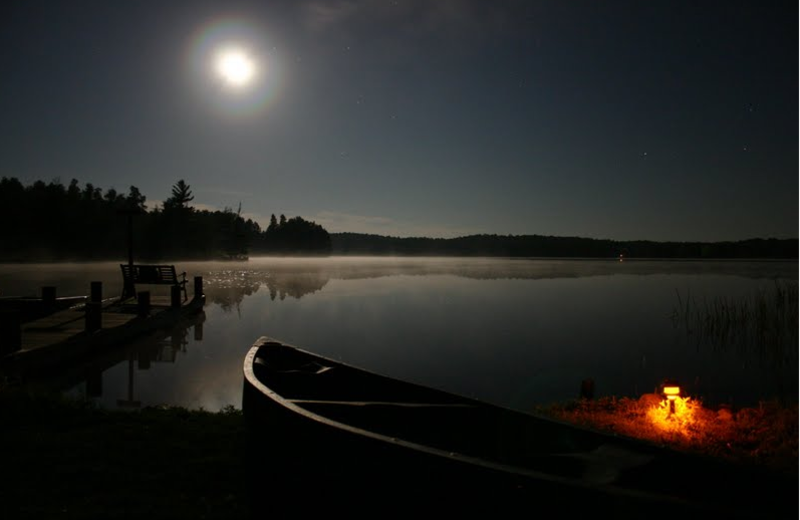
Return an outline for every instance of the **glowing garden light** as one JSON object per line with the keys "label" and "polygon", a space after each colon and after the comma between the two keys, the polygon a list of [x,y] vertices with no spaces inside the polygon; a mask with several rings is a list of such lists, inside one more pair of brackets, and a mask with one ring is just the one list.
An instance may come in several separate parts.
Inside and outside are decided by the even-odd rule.
{"label": "glowing garden light", "polygon": [[677,433],[688,438],[694,435],[693,430],[700,424],[698,413],[702,408],[699,402],[693,401],[690,397],[682,395],[685,391],[676,381],[667,379],[661,384],[656,393],[660,398],[659,402],[650,407],[647,411],[647,415],[652,425],[664,432]]}
{"label": "glowing garden light", "polygon": [[680,397],[680,387],[676,385],[669,386],[665,386],[663,389],[663,393],[665,397],[669,400],[674,400]]}
{"label": "glowing garden light", "polygon": [[662,385],[662,390],[661,392],[665,399],[669,402],[669,406],[670,414],[675,413],[675,401],[681,397],[681,389],[678,383],[671,380],[666,380]]}

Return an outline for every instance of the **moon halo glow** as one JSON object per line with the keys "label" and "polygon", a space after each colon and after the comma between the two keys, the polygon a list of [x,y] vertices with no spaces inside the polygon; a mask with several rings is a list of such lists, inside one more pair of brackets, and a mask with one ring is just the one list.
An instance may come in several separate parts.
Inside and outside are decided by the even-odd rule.
{"label": "moon halo glow", "polygon": [[252,20],[236,18],[222,18],[210,21],[196,30],[190,39],[186,54],[191,87],[197,92],[199,101],[217,109],[225,116],[246,117],[258,116],[274,101],[280,89],[281,69],[274,46],[265,39],[267,31]]}

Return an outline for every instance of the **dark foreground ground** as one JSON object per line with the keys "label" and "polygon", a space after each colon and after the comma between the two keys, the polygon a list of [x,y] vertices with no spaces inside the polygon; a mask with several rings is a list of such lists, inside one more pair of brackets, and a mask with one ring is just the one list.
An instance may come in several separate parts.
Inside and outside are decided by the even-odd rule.
{"label": "dark foreground ground", "polygon": [[0,486],[0,518],[5,520],[58,518],[62,519],[183,518],[251,518],[245,490],[243,417],[239,411],[227,410],[217,413],[176,409],[145,409],[134,412],[101,410],[52,398],[0,391],[0,438],[2,482]]}
{"label": "dark foreground ground", "polygon": [[[301,518],[312,508],[338,517],[348,511],[330,510],[317,494],[303,492],[303,481],[293,483],[293,497],[261,485],[253,486],[254,480],[248,473],[245,423],[241,411],[230,408],[219,412],[191,411],[179,408],[149,408],[133,411],[110,411],[52,396],[33,395],[16,390],[0,388],[0,519],[127,519],[148,520],[160,518],[182,519]],[[797,474],[797,413],[796,408],[781,413],[782,421],[776,421],[775,414],[762,414],[761,421],[747,423],[737,420],[749,433],[743,448],[736,449],[737,456],[764,462],[781,460],[779,470]],[[602,411],[572,407],[556,410],[556,415],[581,413],[569,420],[601,426]],[[364,500],[354,490],[347,490],[344,504]],[[730,448],[736,448],[732,438],[724,439],[717,433],[710,435]],[[385,518],[391,504],[376,508],[374,518]],[[615,410],[615,427],[621,427],[619,410]],[[766,434],[767,430],[780,433],[775,439]],[[280,509],[291,514],[275,514]],[[645,518],[656,512],[643,512]]]}

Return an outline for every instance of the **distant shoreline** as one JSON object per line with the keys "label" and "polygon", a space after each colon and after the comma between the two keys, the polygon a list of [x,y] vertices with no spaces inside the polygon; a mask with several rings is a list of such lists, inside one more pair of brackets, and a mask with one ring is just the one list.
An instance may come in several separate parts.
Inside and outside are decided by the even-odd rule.
{"label": "distant shoreline", "polygon": [[562,237],[535,235],[473,235],[448,239],[419,237],[403,238],[354,233],[331,233],[332,255],[401,256],[464,256],[550,258],[633,259],[706,259],[798,260],[800,243],[797,239],[750,239],[732,242],[660,242],[643,240],[637,241],[619,241],[573,237]]}

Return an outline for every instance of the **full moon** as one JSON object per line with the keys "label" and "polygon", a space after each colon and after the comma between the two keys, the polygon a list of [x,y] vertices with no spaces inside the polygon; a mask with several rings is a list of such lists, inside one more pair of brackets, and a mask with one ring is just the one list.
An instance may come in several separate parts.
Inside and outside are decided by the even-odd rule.
{"label": "full moon", "polygon": [[216,55],[214,65],[216,74],[229,86],[237,89],[246,87],[254,82],[257,72],[256,62],[245,49],[230,47],[220,50]]}

